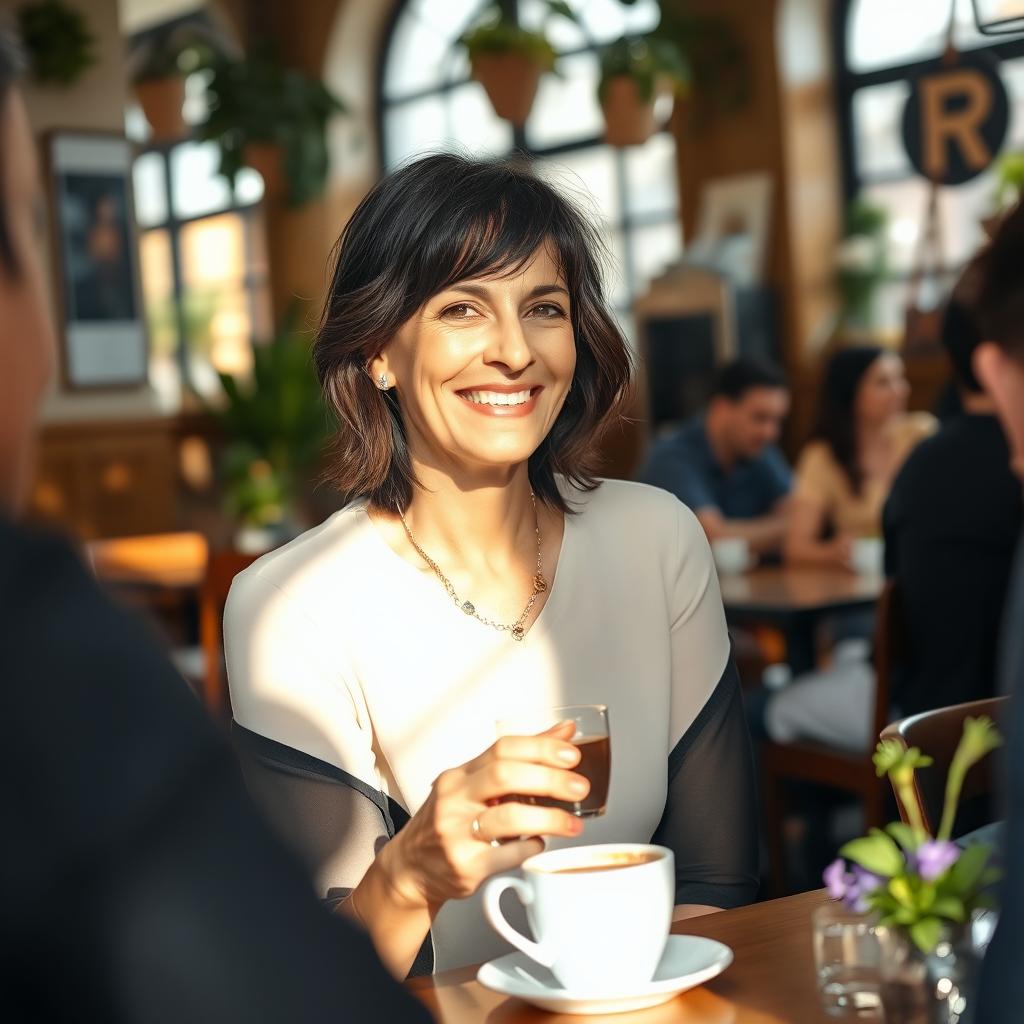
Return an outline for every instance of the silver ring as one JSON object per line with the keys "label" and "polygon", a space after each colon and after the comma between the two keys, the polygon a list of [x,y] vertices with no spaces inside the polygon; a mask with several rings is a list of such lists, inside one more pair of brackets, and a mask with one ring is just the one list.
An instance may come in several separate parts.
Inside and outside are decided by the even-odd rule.
{"label": "silver ring", "polygon": [[479,816],[473,818],[471,825],[471,830],[474,837],[480,841],[489,843],[490,847],[498,847],[502,845],[501,841],[496,839],[488,839],[483,836],[479,820]]}

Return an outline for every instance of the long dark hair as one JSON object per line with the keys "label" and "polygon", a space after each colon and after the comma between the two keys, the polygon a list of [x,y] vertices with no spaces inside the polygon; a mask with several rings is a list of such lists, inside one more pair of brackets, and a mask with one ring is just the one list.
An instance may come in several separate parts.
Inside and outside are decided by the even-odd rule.
{"label": "long dark hair", "polygon": [[9,93],[23,71],[24,63],[21,53],[14,40],[0,29],[0,269],[9,274],[15,274],[17,270],[17,261],[7,221],[7,188],[3,173],[4,169],[3,147],[6,128],[3,122]]}
{"label": "long dark hair", "polygon": [[632,376],[629,348],[603,297],[601,267],[602,243],[586,216],[548,184],[514,163],[476,161],[453,155],[432,155],[414,162],[379,182],[360,203],[338,241],[331,283],[314,347],[314,361],[325,396],[337,416],[339,427],[331,475],[341,492],[364,497],[376,507],[403,513],[411,502],[415,483],[400,406],[393,392],[378,392],[366,367],[428,299],[461,280],[521,270],[544,244],[550,245],[569,290],[577,359],[572,385],[554,426],[529,461],[529,475],[535,494],[550,507],[571,512],[556,485],[556,474],[585,490],[597,487],[598,443],[606,427],[619,419]]}
{"label": "long dark hair", "polygon": [[864,480],[857,447],[855,406],[857,394],[862,380],[869,369],[887,350],[876,346],[854,346],[839,350],[833,355],[826,368],[822,383],[817,422],[813,436],[824,441],[829,447],[835,460],[847,476],[853,493],[859,494]]}

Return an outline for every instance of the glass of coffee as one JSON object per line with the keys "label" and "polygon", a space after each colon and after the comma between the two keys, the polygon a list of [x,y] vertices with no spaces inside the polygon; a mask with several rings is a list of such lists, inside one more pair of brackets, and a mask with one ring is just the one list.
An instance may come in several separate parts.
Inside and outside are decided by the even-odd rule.
{"label": "glass of coffee", "polygon": [[607,707],[603,705],[572,705],[514,714],[497,722],[497,735],[532,735],[542,732],[563,721],[573,721],[577,729],[570,741],[580,749],[581,759],[573,770],[587,778],[591,787],[587,796],[580,801],[571,802],[542,797],[512,796],[505,799],[544,806],[561,808],[581,818],[597,817],[605,813],[610,781],[610,738]]}

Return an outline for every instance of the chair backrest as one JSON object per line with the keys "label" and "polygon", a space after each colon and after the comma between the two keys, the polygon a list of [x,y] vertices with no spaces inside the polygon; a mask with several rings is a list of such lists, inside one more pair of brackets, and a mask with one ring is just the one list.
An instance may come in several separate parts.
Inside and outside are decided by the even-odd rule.
{"label": "chair backrest", "polygon": [[199,634],[204,664],[203,701],[210,713],[219,718],[225,716],[227,705],[223,669],[223,614],[231,584],[235,576],[254,562],[259,556],[230,550],[210,551],[205,575],[199,597]]}
{"label": "chair backrest", "polygon": [[871,735],[878,736],[890,721],[890,711],[893,689],[893,676],[906,650],[906,634],[899,585],[894,579],[888,579],[877,602],[875,617],[874,658],[876,676],[875,703],[873,713],[873,727]]}
{"label": "chair backrest", "polygon": [[[986,715],[998,722],[1009,698],[999,697],[956,705],[917,714],[891,724],[881,730],[881,739],[897,739],[905,748],[916,747],[933,758],[933,765],[915,771],[914,794],[919,812],[927,829],[934,834],[941,818],[946,780],[952,758],[960,739],[965,718]],[[962,789],[961,807],[965,808],[991,796],[995,787],[994,772],[995,760],[988,755],[968,772]],[[991,820],[991,807],[987,806],[969,821],[968,828],[979,827]],[[897,792],[896,797],[902,820],[908,821],[907,811]]]}

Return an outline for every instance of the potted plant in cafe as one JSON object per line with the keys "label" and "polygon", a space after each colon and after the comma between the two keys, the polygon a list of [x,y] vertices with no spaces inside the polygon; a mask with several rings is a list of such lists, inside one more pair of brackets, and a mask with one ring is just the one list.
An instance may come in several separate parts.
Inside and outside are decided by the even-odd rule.
{"label": "potted plant in cafe", "polygon": [[680,49],[672,40],[653,36],[622,38],[604,49],[601,54],[598,96],[605,122],[605,142],[615,146],[643,144],[656,131],[655,105],[660,96],[675,96],[684,94],[689,80],[688,66]]}
{"label": "potted plant in cafe", "polygon": [[992,905],[988,890],[1001,874],[990,865],[992,849],[982,842],[962,848],[950,840],[963,782],[969,770],[1002,742],[989,717],[967,718],[948,772],[942,818],[934,836],[924,827],[915,796],[915,771],[930,766],[933,760],[914,746],[906,750],[899,740],[880,741],[873,758],[879,776],[888,775],[909,820],[890,824],[845,844],[823,875],[831,898],[872,920],[881,945],[881,992],[888,1019],[912,1022],[953,1021],[966,1011],[966,979],[979,952],[972,943],[970,927],[978,912]]}
{"label": "potted plant in cafe", "polygon": [[223,400],[210,408],[220,422],[228,441],[221,460],[226,510],[236,525],[235,544],[242,551],[266,550],[296,534],[302,525],[301,503],[305,485],[313,478],[331,429],[312,364],[308,333],[297,329],[298,314],[293,309],[280,333],[271,342],[254,346],[252,375],[248,380],[219,372]]}
{"label": "potted plant in cafe", "polygon": [[318,197],[324,190],[329,169],[327,126],[332,117],[346,110],[342,102],[320,80],[283,64],[265,47],[242,60],[218,53],[207,58],[205,65],[208,72],[206,119],[195,128],[198,138],[216,141],[220,149],[220,172],[232,182],[243,165],[254,168],[263,177],[266,197],[272,201],[283,200],[292,206],[300,206]]}
{"label": "potted plant in cafe", "polygon": [[190,42],[172,28],[153,32],[134,56],[132,76],[133,91],[151,129],[153,139],[160,141],[176,140],[185,135],[187,128],[182,111],[184,103],[186,70],[183,64]]}
{"label": "potted plant in cafe", "polygon": [[555,69],[556,52],[543,30],[551,16],[560,16],[576,22],[575,16],[564,0],[543,0],[546,11],[542,24],[537,29],[526,29],[508,17],[501,3],[487,4],[474,23],[459,41],[468,54],[473,78],[482,85],[497,115],[520,128],[524,125],[530,113],[541,77],[546,72]]}
{"label": "potted plant in cafe", "polygon": [[33,77],[40,84],[68,87],[74,84],[88,68],[96,64],[95,38],[82,12],[59,0],[39,0],[35,2],[22,4],[17,11],[19,37],[27,52]]}

